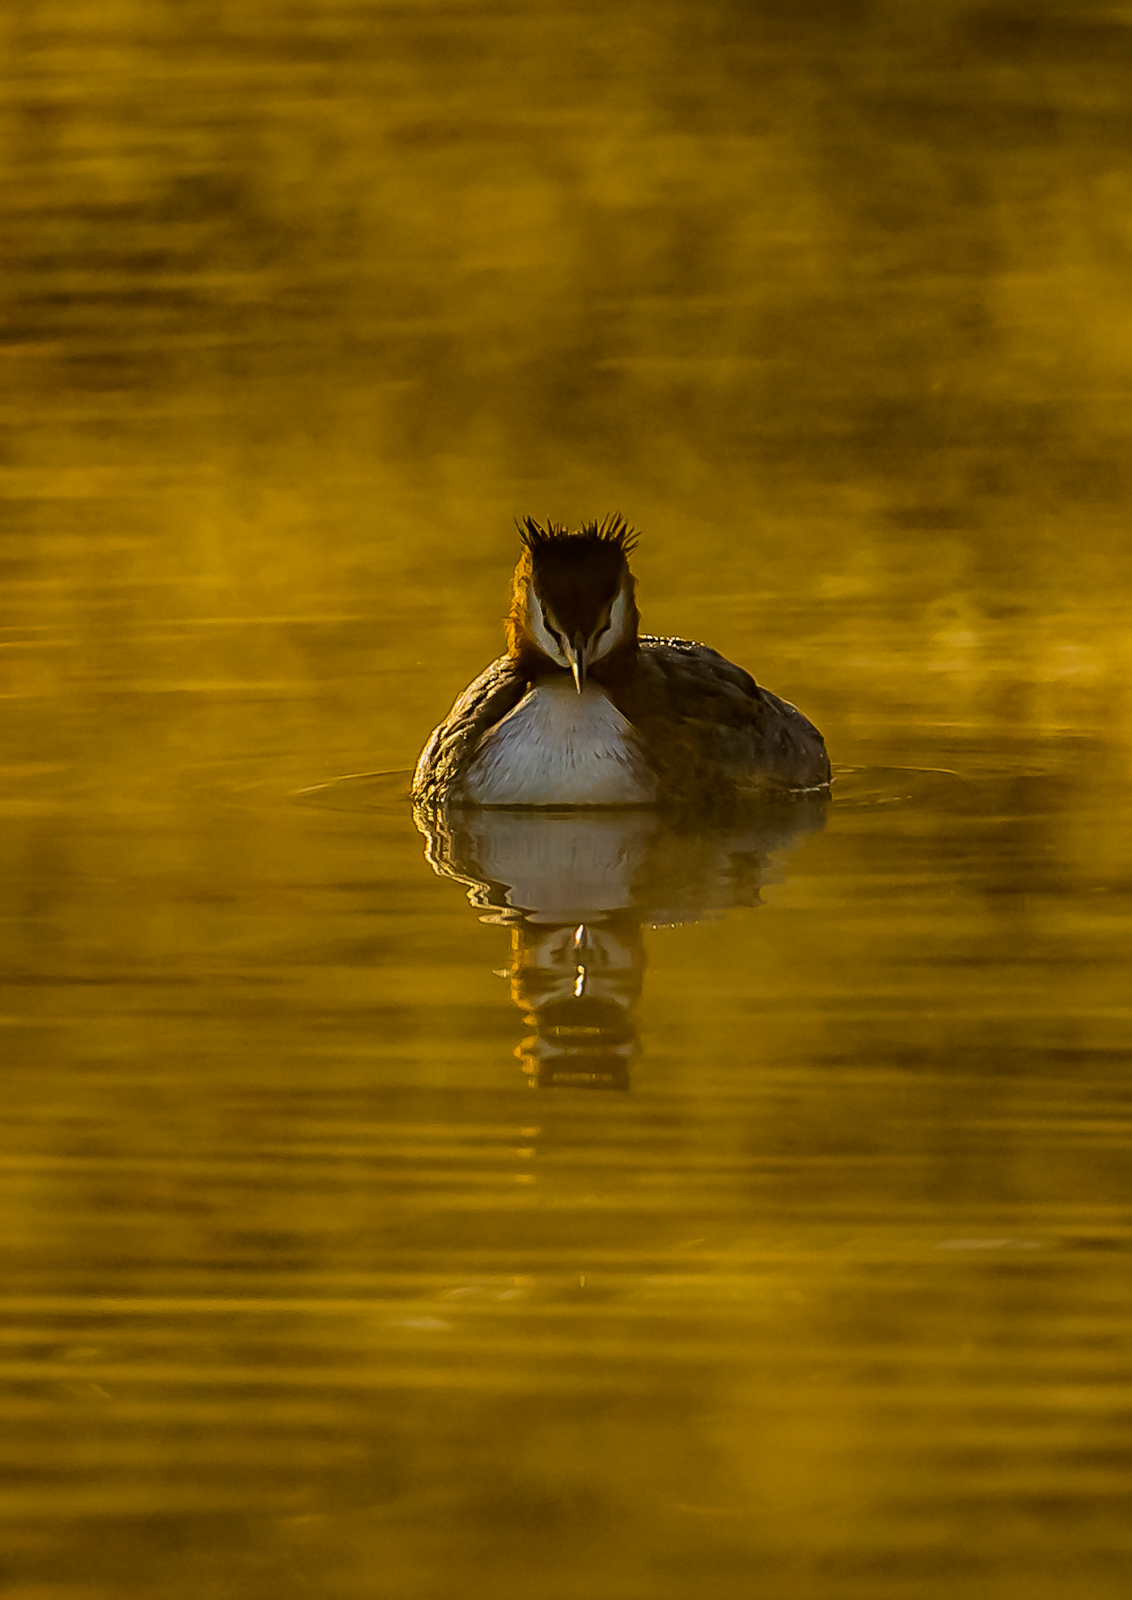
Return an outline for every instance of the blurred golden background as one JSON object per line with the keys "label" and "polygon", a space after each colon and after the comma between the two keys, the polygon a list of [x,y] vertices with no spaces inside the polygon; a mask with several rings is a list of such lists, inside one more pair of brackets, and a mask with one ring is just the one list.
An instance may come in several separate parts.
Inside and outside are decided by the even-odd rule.
{"label": "blurred golden background", "polygon": [[[516,512],[575,519],[619,508],[646,532],[639,558],[647,627],[706,636],[809,709],[845,760],[890,717],[1056,727],[1099,716],[1126,724],[1132,216],[1127,109],[1132,83],[1128,20],[1113,6],[837,3],[748,0],[588,6],[427,4],[20,0],[3,16],[2,321],[7,692],[17,710],[114,686],[157,742],[171,738],[169,692],[263,687],[308,763],[329,749],[369,765],[408,765],[426,728],[496,645]],[[75,721],[119,741],[121,720],[95,701]]]}

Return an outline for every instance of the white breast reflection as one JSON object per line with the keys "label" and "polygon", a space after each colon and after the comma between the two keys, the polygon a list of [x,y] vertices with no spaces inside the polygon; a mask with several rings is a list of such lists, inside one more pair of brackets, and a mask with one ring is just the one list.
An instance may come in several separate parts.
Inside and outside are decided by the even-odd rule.
{"label": "white breast reflection", "polygon": [[427,839],[426,856],[435,871],[462,884],[482,920],[505,925],[511,936],[507,976],[511,999],[529,1030],[514,1052],[532,1087],[627,1090],[640,1048],[635,1018],[646,966],[645,929],[690,922],[759,903],[761,888],[772,873],[772,860],[795,839],[824,825],[825,799],[793,799],[752,810],[740,818],[674,820],[652,811],[416,811],[416,823]]}

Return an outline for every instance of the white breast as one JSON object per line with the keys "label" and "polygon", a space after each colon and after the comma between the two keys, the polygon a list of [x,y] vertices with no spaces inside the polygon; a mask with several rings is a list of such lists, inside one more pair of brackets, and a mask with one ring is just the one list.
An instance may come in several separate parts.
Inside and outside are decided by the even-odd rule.
{"label": "white breast", "polygon": [[655,788],[632,727],[599,686],[590,683],[580,696],[569,677],[548,679],[528,692],[522,701],[483,738],[472,760],[464,787],[468,801],[484,806],[587,806],[649,804],[655,797]]}

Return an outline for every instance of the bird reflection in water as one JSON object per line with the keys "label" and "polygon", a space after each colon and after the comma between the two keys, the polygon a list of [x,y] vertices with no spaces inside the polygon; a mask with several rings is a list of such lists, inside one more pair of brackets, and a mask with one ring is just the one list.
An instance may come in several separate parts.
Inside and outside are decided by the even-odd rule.
{"label": "bird reflection in water", "polygon": [[626,1090],[640,1049],[635,1017],[646,965],[644,929],[698,921],[759,903],[762,886],[773,879],[772,859],[796,839],[823,826],[827,795],[813,794],[779,799],[726,820],[677,818],[652,811],[453,810],[418,807],[414,818],[427,841],[426,856],[436,873],[461,883],[481,919],[510,929],[509,994],[530,1032],[514,1051],[532,1087]]}

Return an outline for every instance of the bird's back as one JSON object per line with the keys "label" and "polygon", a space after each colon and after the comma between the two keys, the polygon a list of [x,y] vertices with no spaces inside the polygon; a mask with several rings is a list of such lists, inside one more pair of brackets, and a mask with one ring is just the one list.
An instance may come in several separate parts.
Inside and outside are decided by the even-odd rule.
{"label": "bird's back", "polygon": [[675,800],[736,797],[765,790],[813,789],[830,783],[830,766],[822,735],[796,707],[758,685],[749,673],[707,646],[679,638],[664,638],[642,635],[636,670],[628,690],[619,699],[622,711],[637,728],[658,779],[661,793]]}

